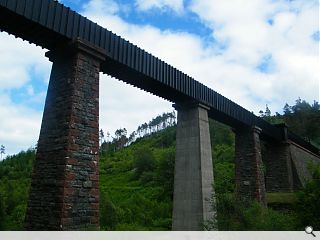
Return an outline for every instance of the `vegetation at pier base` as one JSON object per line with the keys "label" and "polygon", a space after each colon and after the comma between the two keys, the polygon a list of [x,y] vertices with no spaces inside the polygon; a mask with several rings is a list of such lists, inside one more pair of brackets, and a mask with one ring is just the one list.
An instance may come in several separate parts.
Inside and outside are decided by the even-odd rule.
{"label": "vegetation at pier base", "polygon": [[[100,131],[100,142],[101,146],[100,159],[100,214],[101,230],[171,230],[172,219],[173,171],[174,171],[176,122],[174,113],[165,113],[142,125],[133,133],[128,134],[126,128],[118,129],[112,138],[109,132]],[[320,229],[320,218],[318,209],[320,205],[320,166],[311,166],[313,178],[299,193],[267,193],[268,209],[263,208],[258,204],[253,202],[250,206],[244,206],[234,198],[234,135],[230,128],[210,120],[210,130],[214,163],[215,190],[216,192],[219,230],[303,230],[306,225],[311,225],[316,229]],[[35,157],[35,149],[30,149],[11,156],[7,156],[0,164],[0,230],[22,230],[26,208],[32,169]],[[317,103],[310,104],[298,99],[295,106],[286,105],[283,115],[277,114],[271,116],[271,110],[261,111],[261,117],[272,123],[286,122],[292,130],[314,143],[320,145],[320,131],[319,127],[320,117],[320,109]]]}

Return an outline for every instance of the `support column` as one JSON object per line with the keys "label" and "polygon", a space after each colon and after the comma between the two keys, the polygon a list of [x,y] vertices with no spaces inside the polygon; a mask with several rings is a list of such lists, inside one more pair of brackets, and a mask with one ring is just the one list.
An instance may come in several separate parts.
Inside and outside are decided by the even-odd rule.
{"label": "support column", "polygon": [[293,176],[291,159],[290,150],[290,145],[287,141],[282,143],[268,143],[266,146],[266,154],[265,158],[266,166],[266,188],[268,192],[293,192]]}
{"label": "support column", "polygon": [[195,231],[204,230],[204,225],[209,221],[215,221],[216,215],[213,206],[215,203],[213,196],[214,191],[212,186],[213,182],[213,173],[212,158],[207,107],[200,104],[189,104],[179,105],[174,105],[178,112],[178,118],[176,140],[176,155],[175,164],[174,187],[173,210],[173,219],[172,230],[181,231],[186,230]]}
{"label": "support column", "polygon": [[261,131],[261,129],[257,127],[253,127],[250,129],[235,129],[235,160],[236,182],[236,194],[238,198],[245,203],[247,203],[254,199],[261,203],[262,205],[266,206],[265,188],[265,184],[263,168],[263,164],[261,155],[261,151],[259,135]]}
{"label": "support column", "polygon": [[78,40],[70,45],[59,48],[55,51],[51,51],[46,54],[53,63],[39,138],[26,216],[26,230],[99,230],[99,170],[98,166],[99,138],[99,75],[100,63],[104,58],[104,53],[98,49],[89,46]]}
{"label": "support column", "polygon": [[268,192],[293,192],[293,173],[291,157],[290,148],[290,144],[287,137],[287,124],[278,124],[276,126],[282,129],[283,137],[283,142],[275,143],[267,143],[266,146],[265,163],[266,161],[266,188]]}

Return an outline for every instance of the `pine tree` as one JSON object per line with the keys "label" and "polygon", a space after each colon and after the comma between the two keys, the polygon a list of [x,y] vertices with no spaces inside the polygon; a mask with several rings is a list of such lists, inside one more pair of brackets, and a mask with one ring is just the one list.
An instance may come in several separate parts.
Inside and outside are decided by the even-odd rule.
{"label": "pine tree", "polygon": [[101,146],[104,140],[104,133],[102,129],[101,128],[99,132],[100,146]]}
{"label": "pine tree", "polygon": [[5,146],[3,145],[1,145],[0,149],[1,159],[2,161],[2,157],[4,153],[5,155]]}
{"label": "pine tree", "polygon": [[264,113],[261,109],[259,112],[261,118],[263,118],[264,117]]}
{"label": "pine tree", "polygon": [[266,105],[265,116],[268,117],[272,116],[271,115],[271,113],[270,108],[269,110],[267,103]]}
{"label": "pine tree", "polygon": [[283,109],[284,113],[284,115],[288,115],[292,112],[291,107],[287,104],[289,103],[286,103]]}

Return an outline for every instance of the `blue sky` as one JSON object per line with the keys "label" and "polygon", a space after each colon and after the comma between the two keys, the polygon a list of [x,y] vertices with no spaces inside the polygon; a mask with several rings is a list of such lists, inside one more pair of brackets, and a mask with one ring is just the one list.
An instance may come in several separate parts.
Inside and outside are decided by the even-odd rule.
{"label": "blue sky", "polygon": [[[319,2],[315,0],[277,0],[253,0],[249,1],[237,0],[131,0],[60,0],[64,4],[72,8],[106,28],[118,34],[179,69],[246,108],[257,113],[267,104],[273,113],[281,112],[285,103],[294,104],[295,99],[299,97],[308,101],[319,100]],[[8,154],[13,154],[34,145],[38,138],[51,65],[44,56],[45,50],[1,32],[0,34],[0,111],[5,117],[0,118],[0,143],[6,146]],[[140,124],[165,111],[173,111],[171,103],[129,86],[120,81],[101,74],[100,89],[100,127],[112,134],[120,127],[126,127],[130,133]]]}

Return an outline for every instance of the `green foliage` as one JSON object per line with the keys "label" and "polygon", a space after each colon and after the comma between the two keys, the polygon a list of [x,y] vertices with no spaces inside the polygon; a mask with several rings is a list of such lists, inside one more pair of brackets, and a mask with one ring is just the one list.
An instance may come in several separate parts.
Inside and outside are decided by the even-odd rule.
{"label": "green foliage", "polygon": [[214,145],[213,151],[214,175],[214,180],[215,178],[214,184],[215,192],[219,194],[224,193],[233,192],[235,187],[235,179],[234,151],[234,147],[229,145],[223,144],[216,144],[218,145]]}
{"label": "green foliage", "polygon": [[320,106],[318,102],[314,101],[315,102],[311,105],[307,102],[298,98],[296,101],[295,105],[291,106],[286,103],[283,109],[284,111],[284,115],[267,116],[263,115],[263,118],[267,121],[271,123],[285,123],[289,126],[289,130],[298,135],[318,146],[320,146]]}
{"label": "green foliage", "polygon": [[302,226],[313,226],[314,229],[320,229],[320,213],[319,209],[320,205],[320,164],[310,164],[310,169],[312,172],[312,179],[308,182],[303,190],[297,194],[298,199],[296,207],[299,218]]}
{"label": "green foliage", "polygon": [[0,230],[22,230],[24,218],[26,210],[26,206],[30,185],[30,181],[33,163],[35,157],[35,153],[34,149],[30,149],[25,152],[23,151],[13,156],[8,157],[1,162],[0,163]]}
{"label": "green foliage", "polygon": [[234,172],[235,172],[234,165],[235,164],[231,163],[226,162],[228,163],[219,163],[215,164],[214,173],[215,181],[214,185],[216,194],[217,193],[229,193],[234,191],[235,185],[235,176]]}
{"label": "green foliage", "polygon": [[115,230],[116,224],[118,221],[117,210],[115,206],[106,193],[101,193],[100,196],[100,218],[101,230]]}
{"label": "green foliage", "polygon": [[272,192],[274,193],[267,193],[266,195],[267,201],[269,205],[272,204],[281,204],[290,205],[294,204],[297,200],[297,198],[295,194],[291,192],[286,192],[282,193],[276,192]]}
{"label": "green foliage", "polygon": [[147,182],[151,180],[152,180],[152,172],[155,168],[156,164],[154,155],[152,151],[148,148],[139,148],[135,153],[134,168],[136,177],[141,179],[143,182]]}
{"label": "green foliage", "polygon": [[234,146],[232,146],[225,144],[215,144],[213,150],[213,158],[215,163],[224,163],[228,162],[229,163],[233,163],[234,161]]}
{"label": "green foliage", "polygon": [[100,181],[101,229],[106,230],[171,230],[171,225],[173,177],[174,160],[175,152],[173,145],[175,140],[175,129],[172,127],[158,133],[150,135],[146,137],[138,139],[129,146],[118,151],[108,153],[100,158]]}
{"label": "green foliage", "polygon": [[4,226],[5,222],[4,220],[5,216],[5,204],[4,199],[2,195],[2,193],[0,193],[0,230],[5,230]]}
{"label": "green foliage", "polygon": [[224,231],[235,230],[240,231],[244,230],[249,231],[257,231],[261,230],[268,231],[277,231],[296,230],[296,224],[297,220],[295,215],[291,213],[284,213],[274,210],[270,208],[265,208],[256,202],[251,203],[249,207],[243,205],[240,201],[236,200],[233,194],[217,194],[218,214],[218,229]]}
{"label": "green foliage", "polygon": [[156,179],[155,179],[158,185],[163,187],[163,191],[161,193],[160,197],[163,198],[168,198],[172,200],[173,194],[174,171],[175,154],[175,150],[172,146],[171,148],[168,148],[161,151],[161,154],[159,154],[159,159],[156,171]]}
{"label": "green foliage", "polygon": [[225,144],[230,146],[234,146],[234,135],[229,126],[228,128],[228,126],[218,122],[211,119],[209,119],[210,135],[211,144],[212,146],[221,144]]}
{"label": "green foliage", "polygon": [[[115,142],[103,142],[101,148],[100,165],[100,221],[102,230],[170,230],[172,222],[172,204],[174,169],[176,128],[174,124],[174,117],[172,113],[154,119],[148,124],[141,125],[137,134],[127,140],[129,144],[121,143],[121,147]],[[300,230],[307,224],[319,229],[319,213],[318,209],[320,196],[319,183],[320,170],[316,170],[313,175],[313,179],[297,197],[283,193],[268,195],[269,209],[262,208],[259,204],[254,203],[249,207],[245,207],[234,198],[233,193],[235,188],[234,157],[234,134],[229,127],[214,121],[210,120],[211,143],[213,147],[214,171],[214,185],[217,198],[218,224],[219,230]],[[0,163],[0,230],[22,230],[30,183],[31,173],[35,155],[35,151],[31,149],[6,159]],[[273,123],[286,121],[294,132],[302,133],[313,141],[320,144],[319,105],[315,103],[311,106],[300,100],[292,107],[288,105],[284,116],[271,116],[271,111],[266,109],[264,115],[268,121]],[[287,205],[286,209],[275,210],[271,207]],[[293,204],[298,198],[298,204]],[[120,138],[126,135],[121,133]],[[104,135],[100,133],[102,140]],[[107,140],[111,136],[107,135]]]}

